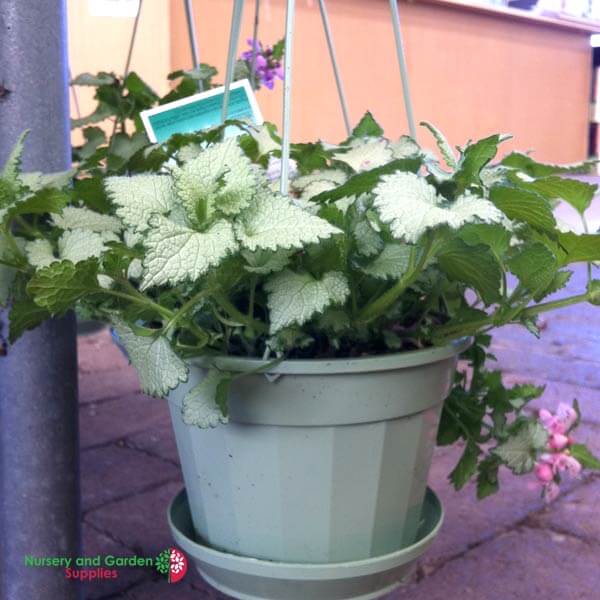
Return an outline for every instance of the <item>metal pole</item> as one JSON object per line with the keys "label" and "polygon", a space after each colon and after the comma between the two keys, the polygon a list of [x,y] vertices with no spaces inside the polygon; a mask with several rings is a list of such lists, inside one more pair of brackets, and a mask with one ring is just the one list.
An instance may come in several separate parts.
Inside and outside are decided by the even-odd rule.
{"label": "metal pole", "polygon": [[239,42],[239,38],[243,11],[244,0],[234,0],[234,4],[232,16],[227,63],[225,85],[222,109],[222,122],[227,119],[229,105],[230,87],[233,80],[236,58],[236,54]]}
{"label": "metal pole", "polygon": [[392,21],[396,45],[397,56],[399,65],[403,91],[403,96],[410,135],[416,140],[416,128],[411,99],[408,76],[402,37],[401,33],[399,12],[397,4],[398,0],[390,0],[390,4],[392,15]]}
{"label": "metal pole", "polygon": [[[26,567],[25,556],[77,556],[80,552],[79,536],[80,510],[79,504],[76,343],[74,315],[49,321],[17,342],[0,361],[0,599],[17,600],[40,598],[73,600],[79,597],[78,586],[59,569]],[[28,127],[31,131],[26,146],[24,166],[27,170],[59,171],[70,167],[68,104],[68,78],[66,47],[66,12],[64,0],[0,0],[0,80],[11,93],[0,100],[0,164],[4,163],[10,149],[21,132]]]}
{"label": "metal pole", "polygon": [[[193,68],[199,69],[200,65],[199,54],[197,44],[197,38],[195,28],[193,13],[192,0],[184,0],[188,30],[189,39],[192,59]],[[198,89],[201,93],[203,90],[203,83],[201,79],[198,79],[197,83]]]}
{"label": "metal pole", "polygon": [[293,47],[295,7],[295,0],[287,0],[286,28],[285,35],[284,87],[283,94],[283,124],[281,168],[280,191],[282,195],[287,195],[289,187],[289,167],[291,124],[291,97],[292,75]]}
{"label": "metal pole", "polygon": [[325,0],[319,0],[319,5],[325,34],[334,73],[341,107],[345,126],[348,134],[350,136],[352,132],[345,95],[337,61],[336,54],[331,31]]}
{"label": "metal pole", "polygon": [[260,0],[255,0],[255,12],[253,29],[252,48],[252,55],[250,73],[250,79],[253,89],[256,90],[258,86],[257,85],[256,66],[257,52],[258,32],[259,24],[260,4]]}

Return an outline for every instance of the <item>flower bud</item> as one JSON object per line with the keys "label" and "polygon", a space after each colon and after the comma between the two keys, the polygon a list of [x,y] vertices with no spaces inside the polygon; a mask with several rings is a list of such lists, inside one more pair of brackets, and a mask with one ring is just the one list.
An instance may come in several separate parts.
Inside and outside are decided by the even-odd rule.
{"label": "flower bud", "polygon": [[548,444],[551,449],[556,450],[562,450],[568,445],[569,441],[568,437],[561,433],[553,433],[550,437]]}
{"label": "flower bud", "polygon": [[548,463],[537,463],[535,466],[535,474],[539,481],[546,484],[552,481],[554,476],[552,468]]}

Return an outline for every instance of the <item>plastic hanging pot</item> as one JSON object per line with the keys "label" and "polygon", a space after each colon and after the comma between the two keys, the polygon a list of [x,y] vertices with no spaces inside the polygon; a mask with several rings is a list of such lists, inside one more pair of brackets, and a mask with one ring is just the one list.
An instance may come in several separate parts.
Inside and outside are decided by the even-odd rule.
{"label": "plastic hanging pot", "polygon": [[[449,392],[458,356],[471,342],[467,339],[443,347],[369,358],[285,361],[270,370],[269,376],[252,374],[234,381],[230,395],[230,423],[206,431],[183,423],[180,406],[186,393],[204,377],[206,363],[192,363],[189,379],[170,394],[169,403],[187,494],[184,509],[177,503],[179,522],[170,515],[174,536],[224,557],[247,557],[284,568],[291,565],[347,565],[341,569],[347,577],[349,565],[384,560],[374,571],[389,569],[389,557],[416,546],[424,552],[423,540],[439,527],[442,511],[424,510],[428,476],[443,401]],[[282,595],[262,587],[249,591],[218,580],[202,568],[206,553],[198,563],[200,570],[216,586],[239,598],[306,599],[307,595]],[[232,371],[254,371],[263,361],[229,357],[211,359],[216,368]],[[405,567],[393,583],[385,578],[371,591],[360,588],[360,595],[322,595],[318,598],[376,598],[407,574]],[[224,570],[235,573],[241,566],[234,561]],[[193,530],[185,530],[186,510]],[[414,560],[414,548],[407,553]]]}

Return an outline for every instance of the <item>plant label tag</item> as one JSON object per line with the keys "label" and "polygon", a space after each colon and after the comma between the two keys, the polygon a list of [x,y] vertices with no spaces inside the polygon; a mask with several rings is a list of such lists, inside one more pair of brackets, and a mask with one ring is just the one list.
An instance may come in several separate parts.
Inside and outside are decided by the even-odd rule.
{"label": "plant label tag", "polygon": [[[163,143],[172,135],[178,133],[190,133],[220,125],[224,94],[224,85],[207,91],[203,92],[141,112],[141,117],[148,136],[152,143]],[[257,125],[262,125],[263,119],[257,101],[248,79],[231,83],[227,119],[247,120]],[[225,131],[225,137],[235,136],[242,132],[236,127],[228,127]]]}

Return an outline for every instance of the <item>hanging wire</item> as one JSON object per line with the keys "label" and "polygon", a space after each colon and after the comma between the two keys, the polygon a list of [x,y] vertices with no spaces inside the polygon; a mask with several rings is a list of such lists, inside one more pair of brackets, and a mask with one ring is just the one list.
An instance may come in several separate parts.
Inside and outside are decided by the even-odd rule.
{"label": "hanging wire", "polygon": [[73,100],[74,105],[76,114],[78,119],[81,119],[81,112],[80,107],[77,90],[76,91],[76,86],[72,84],[73,79],[71,70],[70,65],[68,69],[69,85],[70,89]]}
{"label": "hanging wire", "polygon": [[351,128],[347,105],[341,77],[339,71],[334,44],[333,41],[325,0],[319,0],[319,6],[324,30],[334,73],[344,122],[348,135],[350,136],[352,130]]}
{"label": "hanging wire", "polygon": [[[199,71],[200,67],[200,63],[194,19],[194,15],[192,3],[192,0],[184,0],[190,46],[193,68]],[[203,83],[201,79],[197,79],[198,92],[203,92]]]}
{"label": "hanging wire", "polygon": [[289,188],[289,183],[288,179],[289,171],[290,144],[291,126],[291,100],[293,45],[294,27],[295,7],[295,0],[287,0],[286,28],[285,33],[285,51],[284,74],[283,107],[283,125],[281,167],[280,189],[281,195],[287,195]]}
{"label": "hanging wire", "polygon": [[253,90],[256,90],[258,85],[257,79],[256,68],[257,49],[258,37],[259,20],[260,4],[260,0],[256,0],[255,5],[255,13],[253,30],[252,47],[252,54],[250,74],[250,78]]}
{"label": "hanging wire", "polygon": [[397,4],[398,0],[390,0],[390,4],[392,15],[392,22],[395,38],[397,55],[400,71],[406,115],[410,134],[416,140],[416,130],[414,117],[410,93],[407,68],[404,51],[402,36],[400,28],[400,20],[398,6]]}
{"label": "hanging wire", "polygon": [[243,10],[244,0],[235,0],[233,10],[230,35],[226,72],[226,76],[221,118],[222,123],[226,120],[229,106],[230,88],[233,80],[235,65],[237,48],[238,48]]}
{"label": "hanging wire", "polygon": [[[124,70],[123,75],[123,82],[127,78],[131,65],[132,55],[137,34],[139,21],[143,2],[143,0],[139,0],[138,7],[134,22],[127,56]],[[115,136],[119,118],[115,117],[113,128],[110,140],[113,141]]]}

